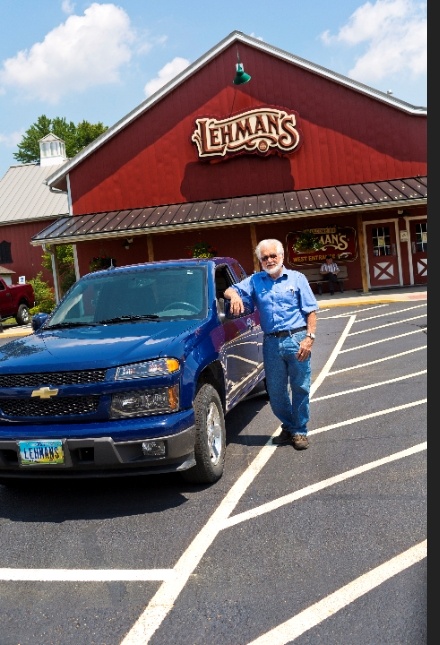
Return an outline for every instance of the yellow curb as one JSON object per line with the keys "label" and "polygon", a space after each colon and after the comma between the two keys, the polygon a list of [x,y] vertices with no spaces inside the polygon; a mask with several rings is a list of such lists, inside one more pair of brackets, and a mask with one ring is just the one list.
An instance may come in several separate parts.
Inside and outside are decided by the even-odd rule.
{"label": "yellow curb", "polygon": [[387,304],[397,302],[422,301],[427,301],[427,296],[426,292],[421,293],[415,292],[400,295],[396,294],[385,295],[381,296],[377,295],[341,298],[334,300],[321,300],[318,302],[319,308],[328,308],[344,306],[364,305],[373,304]]}
{"label": "yellow curb", "polygon": [[26,336],[34,333],[32,329],[25,329],[21,330],[9,330],[1,332],[0,330],[0,341],[2,338],[11,337]]}

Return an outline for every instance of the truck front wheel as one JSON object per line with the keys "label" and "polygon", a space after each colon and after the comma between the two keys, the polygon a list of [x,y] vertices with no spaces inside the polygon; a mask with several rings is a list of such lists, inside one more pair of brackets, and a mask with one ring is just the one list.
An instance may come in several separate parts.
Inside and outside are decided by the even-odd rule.
{"label": "truck front wheel", "polygon": [[15,317],[16,321],[18,325],[25,325],[29,323],[30,321],[30,317],[29,310],[27,306],[23,304],[22,304],[20,305],[19,305],[17,313]]}
{"label": "truck front wheel", "polygon": [[220,398],[215,388],[208,384],[204,384],[199,388],[194,401],[194,407],[196,427],[196,434],[194,451],[195,453],[196,465],[188,470],[181,473],[185,480],[194,483],[213,483],[221,478],[224,468],[226,445],[226,433],[223,409]]}

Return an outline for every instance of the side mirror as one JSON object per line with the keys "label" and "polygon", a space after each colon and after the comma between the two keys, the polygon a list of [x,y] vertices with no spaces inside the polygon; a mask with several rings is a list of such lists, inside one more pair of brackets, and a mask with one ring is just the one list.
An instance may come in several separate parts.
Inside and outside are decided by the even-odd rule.
{"label": "side mirror", "polygon": [[31,322],[31,326],[34,332],[37,332],[46,321],[49,317],[49,314],[45,313],[39,313],[35,315],[34,315]]}
{"label": "side mirror", "polygon": [[223,322],[226,316],[225,311],[226,306],[225,305],[226,302],[230,302],[222,298],[217,298],[217,312],[220,322]]}

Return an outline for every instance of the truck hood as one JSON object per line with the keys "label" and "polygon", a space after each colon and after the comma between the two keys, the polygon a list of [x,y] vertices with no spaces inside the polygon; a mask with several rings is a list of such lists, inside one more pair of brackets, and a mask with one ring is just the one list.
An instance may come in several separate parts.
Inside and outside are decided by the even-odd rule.
{"label": "truck hood", "polygon": [[94,369],[107,368],[163,356],[167,356],[179,358],[186,354],[199,335],[192,330],[200,327],[200,321],[170,321],[166,322],[139,322],[63,329],[45,330],[29,336],[13,340],[0,348],[0,373],[15,373],[18,369],[22,372]]}

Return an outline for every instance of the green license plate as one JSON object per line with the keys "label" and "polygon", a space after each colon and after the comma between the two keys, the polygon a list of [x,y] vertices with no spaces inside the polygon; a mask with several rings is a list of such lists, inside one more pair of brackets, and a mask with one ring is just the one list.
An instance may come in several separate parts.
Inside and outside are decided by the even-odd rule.
{"label": "green license plate", "polygon": [[42,440],[38,441],[18,441],[20,459],[21,465],[35,465],[58,464],[64,464],[64,454],[63,445],[61,440]]}

